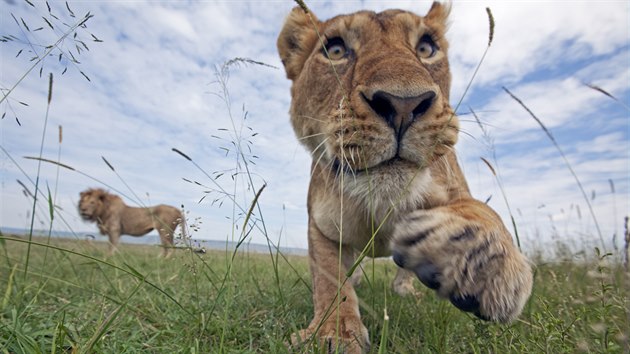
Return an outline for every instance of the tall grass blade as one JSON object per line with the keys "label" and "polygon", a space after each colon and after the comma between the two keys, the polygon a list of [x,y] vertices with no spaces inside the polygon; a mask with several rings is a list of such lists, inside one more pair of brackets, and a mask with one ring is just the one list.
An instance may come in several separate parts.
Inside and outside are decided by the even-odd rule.
{"label": "tall grass blade", "polygon": [[295,0],[295,1],[302,9],[305,13],[310,13],[310,11],[309,9],[303,0]]}
{"label": "tall grass blade", "polygon": [[67,165],[56,161],[40,157],[24,156],[23,157],[23,158],[28,159],[54,164],[60,167],[62,167],[68,169],[72,171],[77,171],[72,167]]}
{"label": "tall grass blade", "polygon": [[489,26],[488,43],[488,47],[491,46],[494,37],[494,33],[495,23],[493,15],[490,8],[486,6],[486,11],[488,16]]}
{"label": "tall grass blade", "polygon": [[53,83],[53,75],[51,72],[49,78],[48,94],[47,99],[47,103],[50,104],[52,99]]}
{"label": "tall grass blade", "polygon": [[187,155],[179,150],[175,148],[171,148],[173,149],[171,150],[175,152],[189,161],[192,161],[192,159]]}
{"label": "tall grass blade", "polygon": [[[128,199],[133,200],[133,198],[129,197],[125,192],[121,191],[105,182],[94,177],[66,164],[61,163],[56,161],[44,158],[38,157],[24,156],[25,159],[30,159],[53,164],[70,170],[75,172],[94,181],[123,196]],[[21,171],[28,179],[28,176],[6,150],[0,145],[0,150],[2,150]],[[17,181],[22,185],[22,182]]]}
{"label": "tall grass blade", "polygon": [[381,333],[379,348],[378,353],[381,354],[386,354],[387,352],[387,343],[389,327],[389,323],[390,319],[387,312],[387,307],[385,307],[383,311],[384,311],[382,326]]}
{"label": "tall grass blade", "polygon": [[479,70],[484,61],[487,54],[491,46],[494,35],[495,26],[495,22],[490,8],[486,6],[486,12],[488,16],[489,28],[488,39],[488,43],[485,50],[474,71],[460,99],[455,106],[453,111],[457,112],[460,106],[467,94],[470,89]]}
{"label": "tall grass blade", "polygon": [[[243,222],[242,231],[242,236],[238,242],[236,246],[237,250],[243,242],[244,242],[247,235],[245,234],[246,228],[253,213],[254,208],[258,205],[258,200],[262,192],[265,188],[267,184],[263,184],[256,194],[248,210],[244,220]],[[235,253],[234,252],[232,258],[233,259],[235,255]]]}
{"label": "tall grass blade", "polygon": [[53,335],[50,354],[56,354],[57,347],[62,347],[65,340],[65,321],[66,313],[67,312],[63,311],[62,316],[59,322],[57,322]]}
{"label": "tall grass blade", "polygon": [[490,170],[495,177],[497,176],[496,172],[494,168],[490,163],[490,162],[485,159],[486,158],[481,157],[480,159],[483,161]]}
{"label": "tall grass blade", "polygon": [[49,186],[47,185],[48,200],[49,214],[51,225],[52,228],[52,223],[54,219],[54,206],[52,197]]}
{"label": "tall grass blade", "polygon": [[80,353],[92,353],[94,346],[101,338],[121,312],[127,305],[131,299],[138,291],[141,287],[144,279],[141,280],[133,290],[129,296],[111,313],[107,317],[99,326],[92,336],[86,344],[84,348],[81,348]]}
{"label": "tall grass blade", "polygon": [[624,250],[624,268],[627,273],[630,269],[630,235],[629,222],[629,218],[627,215],[624,219],[624,238],[625,244],[623,248]]}
{"label": "tall grass blade", "polygon": [[102,159],[109,168],[114,172],[116,172],[116,170],[114,168],[104,156],[101,156]]}
{"label": "tall grass blade", "polygon": [[626,109],[630,111],[630,107],[613,95],[607,91],[600,87],[591,83],[584,83],[584,85],[592,89],[601,93],[615,101]]}
{"label": "tall grass blade", "polygon": [[[31,221],[30,225],[28,238],[29,242],[27,249],[24,271],[24,278],[26,278],[28,271],[30,255],[30,250],[33,233],[35,218],[37,202],[37,196],[39,187],[39,183],[41,168],[41,161],[38,161],[36,178],[35,185],[35,189],[33,201],[33,206],[31,212]],[[44,124],[40,146],[39,157],[42,158],[47,127],[47,124],[49,115],[52,96],[53,76],[50,72],[49,79],[47,106],[45,115]]]}
{"label": "tall grass blade", "polygon": [[563,151],[549,129],[544,124],[521,100],[505,87],[502,87],[505,92],[514,100],[521,105],[538,124],[558,151],[577,184],[587,205],[595,226],[603,249],[605,250],[605,244],[604,239],[592,206],[588,197],[578,177]]}
{"label": "tall grass blade", "polygon": [[14,264],[12,268],[7,281],[5,293],[0,308],[0,312],[2,312],[6,309],[10,299],[11,299],[11,296],[13,288],[14,278],[17,268],[17,264],[18,263]]}
{"label": "tall grass blade", "polygon": [[[59,125],[58,128],[58,143],[59,143],[58,147],[57,162],[60,162],[61,156],[61,150],[63,138],[63,130],[61,125]],[[54,190],[53,201],[57,202],[56,201],[57,194],[58,188],[59,177],[60,171],[59,166],[57,166],[56,173],[55,185]]]}
{"label": "tall grass blade", "polygon": [[[521,249],[521,245],[520,238],[514,216],[511,209],[506,193],[501,180],[491,163],[484,158],[482,156],[481,159],[491,171],[495,178],[499,187],[502,196],[508,210],[517,245],[518,248]],[[496,156],[495,159],[496,161]]]}
{"label": "tall grass blade", "polygon": [[127,188],[132,194],[134,197],[137,204],[143,207],[145,206],[141,198],[135,193],[134,189],[130,187],[120,174],[116,171],[112,164],[103,156],[101,156],[102,159],[105,163],[116,175],[119,179]]}

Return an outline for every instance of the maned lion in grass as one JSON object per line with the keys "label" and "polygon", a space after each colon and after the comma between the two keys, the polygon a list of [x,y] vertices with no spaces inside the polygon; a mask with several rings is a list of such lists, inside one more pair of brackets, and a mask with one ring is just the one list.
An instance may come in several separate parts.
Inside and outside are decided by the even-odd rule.
{"label": "maned lion in grass", "polygon": [[361,320],[357,296],[346,274],[355,261],[355,255],[363,251],[369,255],[393,257],[401,272],[396,279],[405,279],[405,273],[414,276],[458,308],[485,320],[509,323],[520,314],[531,292],[532,273],[530,264],[513,243],[511,236],[498,215],[487,205],[473,198],[458,164],[454,146],[458,139],[459,121],[449,103],[451,77],[447,55],[448,45],[445,35],[450,6],[435,2],[424,17],[402,10],[390,10],[378,13],[362,11],[321,22],[305,8],[295,7],[287,18],[276,43],[288,78],[292,80],[290,117],[295,133],[312,155],[311,178],[308,195],[308,244],[313,286],[314,317],[309,326],[292,336],[292,344],[297,345],[315,336],[330,352],[339,349],[348,353],[367,351],[370,345],[368,332]]}
{"label": "maned lion in grass", "polygon": [[89,189],[80,193],[79,212],[83,219],[97,223],[100,233],[109,237],[111,255],[115,252],[121,235],[142,236],[155,229],[158,231],[163,247],[163,255],[168,258],[173,250],[173,236],[175,228],[181,223],[181,233],[185,235],[185,220],[180,210],[174,207],[163,204],[151,207],[132,207],[125,205],[121,198],[102,189]]}

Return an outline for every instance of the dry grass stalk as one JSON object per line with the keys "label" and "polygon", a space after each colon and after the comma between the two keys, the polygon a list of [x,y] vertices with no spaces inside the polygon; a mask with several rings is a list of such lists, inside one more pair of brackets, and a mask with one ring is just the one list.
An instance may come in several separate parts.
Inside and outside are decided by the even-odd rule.
{"label": "dry grass stalk", "polygon": [[629,218],[627,215],[624,219],[625,223],[624,232],[624,237],[625,241],[624,248],[624,267],[627,273],[629,271],[630,263],[630,232],[628,224],[629,222]]}
{"label": "dry grass stalk", "polygon": [[488,7],[486,7],[486,11],[488,16],[489,24],[489,34],[488,47],[490,46],[493,40],[494,34],[494,29],[495,25],[494,18],[492,14],[491,9]]}
{"label": "dry grass stalk", "polygon": [[522,106],[539,125],[553,144],[561,156],[570,172],[574,178],[579,188],[588,207],[601,243],[602,250],[606,249],[602,233],[600,227],[589,199],[577,175],[560,146],[550,131],[538,117],[517,97],[510,91],[506,87],[502,87],[505,92],[513,99]]}

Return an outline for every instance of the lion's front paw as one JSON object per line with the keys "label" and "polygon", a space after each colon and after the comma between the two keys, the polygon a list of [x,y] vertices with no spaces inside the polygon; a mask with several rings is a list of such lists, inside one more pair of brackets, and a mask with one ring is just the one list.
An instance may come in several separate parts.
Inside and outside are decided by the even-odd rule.
{"label": "lion's front paw", "polygon": [[446,207],[415,211],[397,227],[392,244],[393,257],[396,264],[401,267],[413,271],[422,283],[434,290],[441,296],[450,300],[453,305],[463,311],[471,312],[481,319],[502,322],[510,322],[519,315],[531,292],[533,278],[530,265],[526,259],[515,247],[508,232],[502,224],[491,218],[487,220],[470,220],[456,214]]}
{"label": "lion's front paw", "polygon": [[301,352],[300,348],[304,348],[305,344],[309,348],[313,348],[307,345],[313,340],[315,342],[319,353],[324,347],[327,353],[335,353],[358,354],[369,352],[370,344],[368,331],[359,318],[340,318],[338,327],[335,318],[331,318],[320,326],[314,320],[309,327],[291,335],[291,347],[294,351]]}

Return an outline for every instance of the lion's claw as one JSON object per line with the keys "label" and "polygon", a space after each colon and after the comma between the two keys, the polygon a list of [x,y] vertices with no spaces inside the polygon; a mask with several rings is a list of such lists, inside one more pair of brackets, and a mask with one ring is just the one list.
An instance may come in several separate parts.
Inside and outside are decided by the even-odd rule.
{"label": "lion's claw", "polygon": [[474,296],[469,295],[457,296],[455,295],[450,297],[450,302],[457,308],[462,311],[467,312],[473,313],[477,317],[482,320],[487,321],[491,321],[492,319],[482,314],[480,310],[480,304],[478,298]]}
{"label": "lion's claw", "polygon": [[[420,281],[426,286],[431,289],[435,290],[439,289],[440,285],[438,278],[440,274],[437,268],[433,264],[424,262],[426,263],[421,263],[415,266],[412,270]],[[400,268],[405,268],[405,260],[404,256],[400,253],[394,251],[393,256],[394,261]]]}
{"label": "lion's claw", "polygon": [[423,284],[431,289],[435,290],[439,289],[441,284],[439,280],[440,273],[437,267],[430,263],[424,263],[419,265],[414,268],[414,272],[418,278]]}
{"label": "lion's claw", "polygon": [[461,310],[465,312],[474,312],[479,310],[479,302],[475,296],[467,295],[462,296],[452,295],[450,298],[450,302],[456,307]]}

